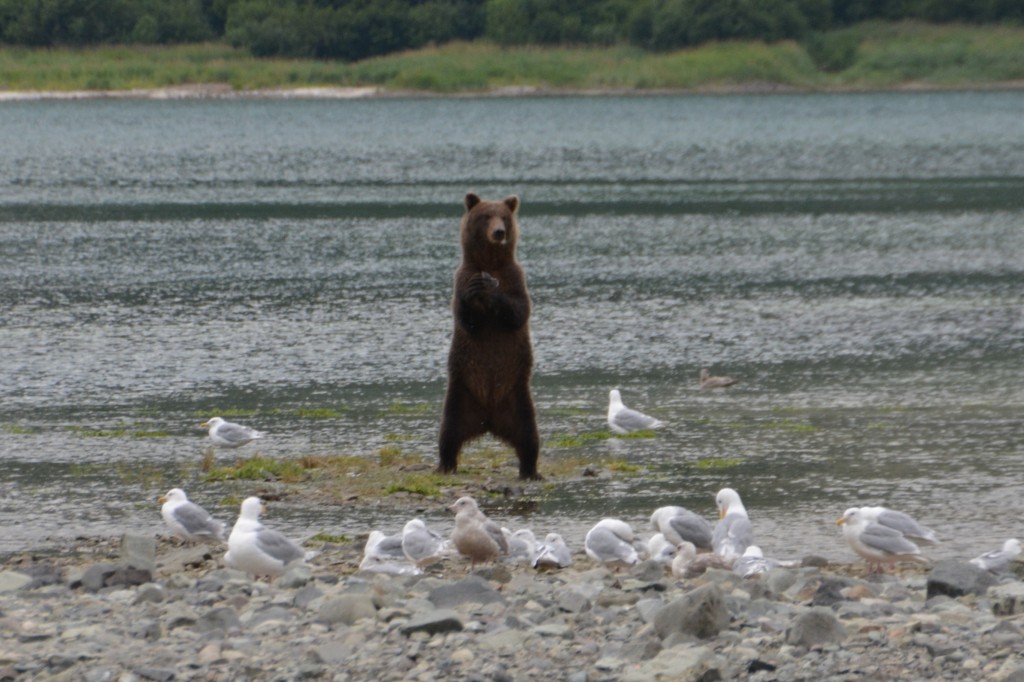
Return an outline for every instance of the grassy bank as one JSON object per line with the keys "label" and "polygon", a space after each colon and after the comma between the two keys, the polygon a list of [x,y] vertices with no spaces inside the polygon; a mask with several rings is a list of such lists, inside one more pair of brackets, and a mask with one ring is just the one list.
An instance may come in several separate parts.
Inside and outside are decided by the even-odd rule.
{"label": "grassy bank", "polygon": [[870,23],[813,37],[804,43],[784,42],[770,45],[746,42],[714,44],[671,53],[653,54],[632,48],[504,48],[482,43],[448,45],[353,63],[282,59],[258,59],[222,44],[163,47],[102,47],[86,49],[0,49],[0,91],[39,91],[124,90],[224,84],[236,91],[312,86],[327,87],[374,87],[389,91],[415,90],[442,93],[480,92],[512,88],[551,90],[723,90],[772,87],[818,90],[891,88],[909,85],[943,88],[1011,85],[1024,80],[1024,27],[935,26],[911,23],[889,24]]}

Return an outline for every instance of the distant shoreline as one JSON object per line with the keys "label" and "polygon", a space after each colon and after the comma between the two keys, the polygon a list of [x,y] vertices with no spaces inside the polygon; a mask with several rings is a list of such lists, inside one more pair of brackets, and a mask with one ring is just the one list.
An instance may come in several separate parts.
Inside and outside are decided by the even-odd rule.
{"label": "distant shoreline", "polygon": [[593,89],[525,87],[504,87],[487,90],[444,93],[422,90],[396,90],[373,86],[342,87],[330,86],[311,86],[263,88],[248,90],[236,90],[226,83],[200,84],[153,88],[118,90],[92,90],[0,91],[0,102],[106,100],[233,100],[266,99],[350,100],[359,99],[513,97],[632,96],[726,95],[775,94],[821,94],[887,92],[932,92],[1011,91],[1024,90],[1024,81],[1012,81],[946,86],[915,82],[909,82],[889,87],[838,87],[808,88],[782,84],[756,82],[745,84],[673,89]]}

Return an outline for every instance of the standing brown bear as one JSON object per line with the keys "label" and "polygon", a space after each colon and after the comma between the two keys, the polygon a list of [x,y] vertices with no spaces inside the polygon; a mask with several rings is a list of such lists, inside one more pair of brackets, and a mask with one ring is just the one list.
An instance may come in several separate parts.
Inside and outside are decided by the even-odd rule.
{"label": "standing brown bear", "polygon": [[513,195],[501,201],[483,201],[475,193],[468,193],[464,200],[466,211],[461,222],[462,261],[455,274],[453,303],[454,329],[448,361],[448,383],[439,438],[439,473],[451,473],[457,470],[459,453],[464,443],[488,432],[514,446],[519,462],[519,478],[538,479],[539,438],[530,386],[533,361],[529,324],[531,304],[524,273],[515,256],[518,228],[516,217],[520,199]]}

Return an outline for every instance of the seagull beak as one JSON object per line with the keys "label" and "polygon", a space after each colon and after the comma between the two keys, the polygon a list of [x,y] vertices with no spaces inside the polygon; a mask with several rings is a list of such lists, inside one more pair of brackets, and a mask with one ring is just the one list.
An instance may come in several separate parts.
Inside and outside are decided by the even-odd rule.
{"label": "seagull beak", "polygon": [[846,522],[845,516],[836,520],[836,525],[844,525]]}
{"label": "seagull beak", "polygon": [[158,502],[162,504],[166,502],[167,500],[166,496],[162,495],[158,497]]}
{"label": "seagull beak", "polygon": [[209,426],[209,421],[205,421],[207,422],[204,422],[199,425],[200,427],[205,428]]}
{"label": "seagull beak", "polygon": [[724,507],[719,509],[719,520],[724,519],[727,510]]}

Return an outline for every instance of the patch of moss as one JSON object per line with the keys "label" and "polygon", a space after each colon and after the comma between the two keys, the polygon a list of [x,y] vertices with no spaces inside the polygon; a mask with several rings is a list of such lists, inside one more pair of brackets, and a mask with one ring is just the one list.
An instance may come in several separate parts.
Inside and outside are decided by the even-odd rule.
{"label": "patch of moss", "polygon": [[350,542],[350,538],[344,535],[339,535],[322,532],[318,532],[309,539],[309,541],[321,543],[325,543],[342,544]]}
{"label": "patch of moss", "polygon": [[27,427],[17,425],[9,424],[0,427],[4,432],[14,435],[28,435],[36,432],[35,431]]}
{"label": "patch of moss", "polygon": [[298,482],[306,478],[306,466],[295,460],[280,460],[257,455],[224,467],[212,467],[206,474],[206,481],[243,480],[278,480],[286,482]]}
{"label": "patch of moss", "polygon": [[604,465],[608,470],[626,474],[635,474],[640,473],[642,469],[639,465],[627,462],[623,460],[612,460],[604,463]]}
{"label": "patch of moss", "polygon": [[781,420],[768,422],[763,425],[767,428],[775,428],[795,432],[806,433],[815,432],[819,430],[817,426],[803,422],[799,422],[792,420]]}
{"label": "patch of moss", "polygon": [[439,475],[433,474],[410,474],[399,478],[385,488],[385,493],[390,495],[395,493],[404,492],[427,497],[437,497],[441,495],[441,482],[448,483],[448,479],[441,479]]}
{"label": "patch of moss", "polygon": [[402,402],[398,401],[393,403],[386,408],[385,413],[392,416],[413,415],[423,415],[427,414],[434,409],[434,404],[425,402],[413,403]]}
{"label": "patch of moss", "polygon": [[555,436],[548,444],[548,447],[563,448],[575,448],[582,447],[594,442],[611,439],[613,436],[610,432],[604,431],[598,431],[596,432],[585,432],[577,434],[563,434]]}
{"label": "patch of moss", "polygon": [[338,410],[330,408],[299,408],[294,411],[295,416],[305,419],[332,419],[340,417],[342,413]]}
{"label": "patch of moss", "polygon": [[735,467],[742,463],[742,460],[737,458],[704,458],[696,461],[696,468],[703,471],[708,470],[725,469]]}

